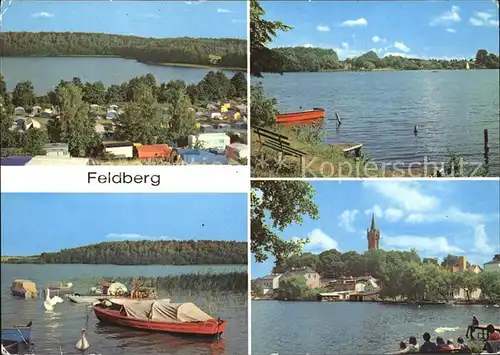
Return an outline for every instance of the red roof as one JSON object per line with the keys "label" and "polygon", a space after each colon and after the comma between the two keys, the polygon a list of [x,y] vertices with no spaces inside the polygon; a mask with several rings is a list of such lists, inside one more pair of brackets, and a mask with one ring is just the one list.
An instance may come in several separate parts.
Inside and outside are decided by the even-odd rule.
{"label": "red roof", "polygon": [[158,157],[162,157],[169,158],[172,150],[173,149],[166,144],[158,144],[156,145],[148,145],[138,146],[136,147],[137,153],[138,158],[143,159],[148,159]]}

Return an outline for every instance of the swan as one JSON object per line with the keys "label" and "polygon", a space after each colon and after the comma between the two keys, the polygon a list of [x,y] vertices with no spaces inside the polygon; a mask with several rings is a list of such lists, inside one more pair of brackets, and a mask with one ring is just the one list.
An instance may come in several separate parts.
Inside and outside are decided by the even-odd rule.
{"label": "swan", "polygon": [[50,297],[50,289],[47,288],[46,291],[46,298],[44,304],[44,308],[48,311],[53,310],[55,305],[58,303],[62,303],[63,301],[63,299],[58,296],[57,295],[51,298]]}
{"label": "swan", "polygon": [[89,348],[90,346],[89,342],[87,341],[86,334],[86,330],[84,327],[81,331],[81,337],[77,343],[76,344],[76,348],[80,350],[85,350]]}

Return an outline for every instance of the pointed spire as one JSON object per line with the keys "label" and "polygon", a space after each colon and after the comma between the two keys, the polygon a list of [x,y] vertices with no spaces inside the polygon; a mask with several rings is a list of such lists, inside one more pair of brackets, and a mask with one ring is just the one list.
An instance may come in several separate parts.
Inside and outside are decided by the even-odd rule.
{"label": "pointed spire", "polygon": [[370,230],[373,231],[378,231],[375,221],[375,217],[373,213],[372,216],[372,217]]}

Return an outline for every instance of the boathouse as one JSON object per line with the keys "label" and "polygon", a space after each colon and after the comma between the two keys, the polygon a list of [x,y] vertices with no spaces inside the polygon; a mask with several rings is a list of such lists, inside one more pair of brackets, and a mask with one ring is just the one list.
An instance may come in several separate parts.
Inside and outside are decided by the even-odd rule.
{"label": "boathouse", "polygon": [[377,301],[379,297],[379,290],[375,290],[375,291],[362,292],[360,293],[352,294],[349,296],[349,300],[352,301],[356,302],[360,302],[369,301],[367,302],[373,301]]}

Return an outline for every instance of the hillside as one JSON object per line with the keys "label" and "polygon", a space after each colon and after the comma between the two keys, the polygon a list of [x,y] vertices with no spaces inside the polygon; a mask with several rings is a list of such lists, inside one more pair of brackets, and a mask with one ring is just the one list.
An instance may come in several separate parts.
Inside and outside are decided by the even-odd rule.
{"label": "hillside", "polygon": [[226,38],[215,39],[209,38],[168,38],[162,39],[99,33],[65,32],[2,32],[0,36],[0,55],[5,57],[12,56],[113,56],[157,63],[170,63],[233,67],[246,68],[246,41],[242,39]]}
{"label": "hillside", "polygon": [[104,264],[127,265],[151,265],[155,264],[166,265],[200,265],[209,264],[213,265],[247,264],[247,243],[243,242],[201,240],[203,241],[157,241],[145,240],[139,241],[107,242],[68,249],[63,249],[59,252],[43,253],[37,257],[2,257],[2,262],[7,263],[73,264]]}
{"label": "hillside", "polygon": [[[332,49],[315,48],[305,47],[282,47],[280,48],[273,48],[272,51],[280,60],[281,64],[280,69],[281,72],[311,72],[334,71],[365,71],[388,70],[432,70],[455,69],[465,69],[467,61],[472,69],[496,69],[500,68],[499,57],[493,53],[489,53],[483,49],[478,50],[475,58],[465,59],[428,59],[414,58],[392,55],[381,57],[374,51],[367,52],[357,57],[348,58],[342,61],[338,59],[337,53]],[[265,68],[265,71],[273,72],[276,68]]]}

